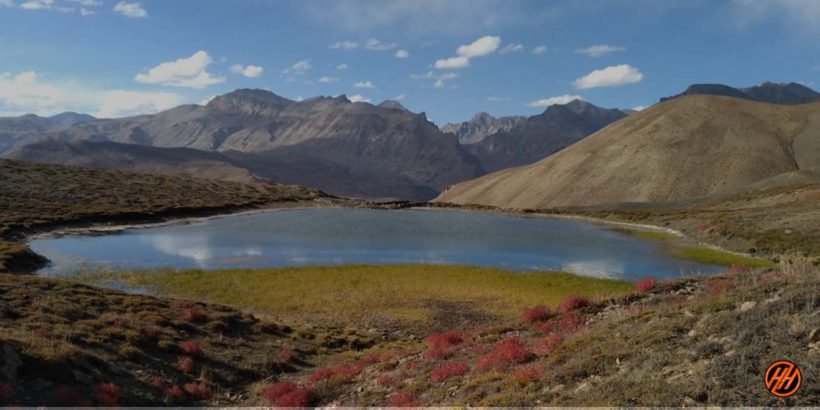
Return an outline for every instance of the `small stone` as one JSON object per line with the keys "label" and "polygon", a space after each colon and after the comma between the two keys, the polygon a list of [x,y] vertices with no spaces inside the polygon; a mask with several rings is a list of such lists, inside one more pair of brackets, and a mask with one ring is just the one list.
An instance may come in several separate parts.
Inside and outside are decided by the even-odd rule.
{"label": "small stone", "polygon": [[691,329],[688,333],[688,336],[691,337],[695,337],[697,335],[697,331],[695,329]]}
{"label": "small stone", "polygon": [[743,303],[742,303],[739,309],[741,313],[742,312],[746,312],[754,308],[755,307],[757,302],[753,301],[747,301]]}

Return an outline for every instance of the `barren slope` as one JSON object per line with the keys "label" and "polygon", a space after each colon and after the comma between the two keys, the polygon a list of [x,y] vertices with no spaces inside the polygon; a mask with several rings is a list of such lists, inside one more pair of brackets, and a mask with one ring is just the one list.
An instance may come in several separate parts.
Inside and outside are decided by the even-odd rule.
{"label": "barren slope", "polygon": [[511,208],[542,208],[560,206],[578,206],[625,202],[650,202],[683,200],[741,188],[758,181],[784,173],[820,167],[820,103],[790,106],[774,105],[727,97],[707,96],[687,96],[664,102],[615,123],[571,146],[534,164],[505,170],[452,186],[439,196],[435,201],[465,204],[480,204]]}

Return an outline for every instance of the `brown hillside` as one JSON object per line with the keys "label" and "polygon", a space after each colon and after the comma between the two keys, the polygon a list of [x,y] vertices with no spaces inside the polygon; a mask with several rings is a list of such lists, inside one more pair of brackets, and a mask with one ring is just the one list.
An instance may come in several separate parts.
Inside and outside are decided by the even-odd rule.
{"label": "brown hillside", "polygon": [[820,167],[820,103],[791,106],[774,105],[726,97],[708,96],[687,96],[662,103],[613,124],[577,143],[534,164],[505,170],[452,186],[435,200],[463,204],[480,204],[511,208],[541,208],[561,206],[580,206],[627,202],[677,201],[738,189],[753,183],[785,173]]}

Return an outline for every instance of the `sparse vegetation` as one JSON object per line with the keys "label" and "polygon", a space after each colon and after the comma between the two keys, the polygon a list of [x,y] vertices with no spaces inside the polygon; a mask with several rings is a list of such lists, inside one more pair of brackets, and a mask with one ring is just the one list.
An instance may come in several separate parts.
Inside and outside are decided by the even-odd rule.
{"label": "sparse vegetation", "polygon": [[[542,272],[524,274],[488,268],[430,265],[358,266],[354,265],[250,270],[218,270],[212,271],[190,270],[158,270],[109,273],[103,272],[82,277],[90,281],[104,281],[114,279],[130,285],[151,288],[160,293],[192,298],[203,298],[209,301],[248,308],[294,321],[306,320],[336,323],[354,323],[363,324],[382,321],[412,323],[428,328],[441,328],[459,320],[477,320],[514,319],[519,315],[521,307],[537,305],[555,306],[569,295],[623,295],[633,290],[629,282],[592,278],[563,273]],[[585,298],[579,297],[570,301],[576,309],[588,302]]]}
{"label": "sparse vegetation", "polygon": [[674,256],[681,258],[720,265],[729,266],[735,265],[754,268],[763,267],[769,267],[773,266],[772,262],[763,259],[745,256],[723,251],[716,249],[707,247],[685,246],[671,248],[669,252]]}

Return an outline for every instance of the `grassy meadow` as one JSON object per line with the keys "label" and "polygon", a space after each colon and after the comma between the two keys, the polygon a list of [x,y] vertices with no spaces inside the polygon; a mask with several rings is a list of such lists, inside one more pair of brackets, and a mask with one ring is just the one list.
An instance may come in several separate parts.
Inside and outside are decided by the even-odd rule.
{"label": "grassy meadow", "polygon": [[634,286],[629,282],[585,277],[557,272],[519,273],[490,268],[433,265],[349,265],[273,269],[204,271],[200,270],[147,270],[87,275],[85,280],[102,281],[115,279],[131,286],[142,287],[177,297],[195,298],[256,311],[289,319],[306,319],[337,322],[365,322],[377,320],[424,323],[440,318],[453,320],[470,315],[491,319],[514,319],[524,307],[542,304],[553,308],[568,296],[609,297],[628,293]]}

